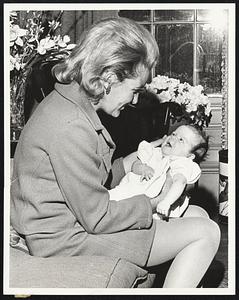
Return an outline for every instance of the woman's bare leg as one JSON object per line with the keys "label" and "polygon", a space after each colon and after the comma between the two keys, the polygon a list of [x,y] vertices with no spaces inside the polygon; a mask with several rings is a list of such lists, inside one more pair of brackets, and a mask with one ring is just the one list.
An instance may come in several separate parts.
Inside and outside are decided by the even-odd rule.
{"label": "woman's bare leg", "polygon": [[207,212],[201,207],[194,205],[189,205],[183,216],[184,217],[204,217],[209,218],[209,216]]}
{"label": "woman's bare leg", "polygon": [[175,288],[184,287],[188,288],[197,286],[207,270],[217,251],[220,239],[220,231],[218,225],[210,219],[193,217],[187,217],[185,218],[179,218],[171,219],[167,222],[159,220],[156,220],[156,232],[147,266],[153,266],[158,265],[174,258],[166,277],[163,288]]}

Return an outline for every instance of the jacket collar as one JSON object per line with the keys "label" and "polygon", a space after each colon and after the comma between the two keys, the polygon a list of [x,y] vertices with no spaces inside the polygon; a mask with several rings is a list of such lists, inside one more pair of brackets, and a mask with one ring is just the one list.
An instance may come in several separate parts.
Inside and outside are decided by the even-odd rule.
{"label": "jacket collar", "polygon": [[89,120],[97,132],[103,129],[104,127],[91,103],[91,99],[90,98],[77,82],[74,81],[69,84],[65,84],[57,83],[55,85],[55,90],[65,98],[70,101],[74,103],[79,107],[80,107],[83,112]]}
{"label": "jacket collar", "polygon": [[75,81],[74,81],[69,84],[65,84],[57,83],[55,85],[55,90],[62,96],[66,99],[76,104],[81,110],[85,115],[92,125],[95,130],[97,131],[101,131],[104,136],[104,137],[109,144],[115,149],[115,145],[110,135],[106,129],[101,122],[100,118],[99,117],[94,108],[90,98],[86,93],[82,87]]}

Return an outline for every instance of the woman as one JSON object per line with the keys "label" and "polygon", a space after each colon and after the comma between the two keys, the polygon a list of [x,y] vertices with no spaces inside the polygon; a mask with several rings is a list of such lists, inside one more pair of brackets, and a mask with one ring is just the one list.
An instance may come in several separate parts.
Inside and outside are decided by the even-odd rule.
{"label": "woman", "polygon": [[204,217],[176,219],[169,222],[152,220],[152,216],[160,197],[150,199],[143,195],[120,201],[109,200],[109,193],[105,187],[106,183],[114,187],[131,167],[133,154],[123,159],[117,159],[111,165],[111,158],[116,146],[98,118],[97,112],[101,110],[116,118],[128,103],[137,103],[139,92],[146,82],[151,70],[158,58],[158,48],[154,39],[148,31],[131,20],[120,18],[101,21],[84,34],[68,59],[54,68],[55,75],[60,83],[55,84],[55,90],[41,102],[23,130],[15,155],[13,181],[11,191],[12,204],[11,211],[11,223],[18,232],[24,235],[31,254],[44,257],[55,256],[98,255],[121,257],[143,267],[154,266],[174,258],[163,287],[196,287],[210,264],[217,250],[219,242],[219,231],[216,223],[206,218],[204,211],[194,208],[191,214],[204,216]]}

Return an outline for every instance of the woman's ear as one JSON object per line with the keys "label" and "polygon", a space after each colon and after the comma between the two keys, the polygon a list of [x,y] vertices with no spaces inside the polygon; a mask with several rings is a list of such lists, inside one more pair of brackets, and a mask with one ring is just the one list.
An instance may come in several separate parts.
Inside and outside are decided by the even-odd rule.
{"label": "woman's ear", "polygon": [[107,70],[106,71],[105,70],[101,76],[101,81],[102,79],[105,85],[106,83],[106,89],[109,84],[110,86],[114,83],[118,81],[118,77],[117,76],[113,71]]}
{"label": "woman's ear", "polygon": [[118,80],[118,79],[115,73],[111,71],[107,70],[108,71],[104,71],[103,74],[102,74],[100,79],[106,94],[108,95],[110,93],[112,84],[116,83]]}

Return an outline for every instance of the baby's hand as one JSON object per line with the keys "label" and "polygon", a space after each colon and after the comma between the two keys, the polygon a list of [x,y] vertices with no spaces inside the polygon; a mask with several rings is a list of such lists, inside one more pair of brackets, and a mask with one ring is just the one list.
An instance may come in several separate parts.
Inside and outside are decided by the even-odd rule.
{"label": "baby's hand", "polygon": [[150,143],[153,147],[157,147],[163,144],[163,143],[167,137],[167,135],[164,135],[163,137],[154,141],[150,142]]}
{"label": "baby's hand", "polygon": [[148,164],[143,164],[142,168],[142,172],[141,176],[140,181],[143,181],[145,178],[147,182],[149,180],[153,177],[154,173],[154,169],[147,165]]}
{"label": "baby's hand", "polygon": [[158,203],[156,209],[157,213],[158,213],[167,217],[168,217],[169,213],[169,210],[171,205],[169,203],[162,201]]}

